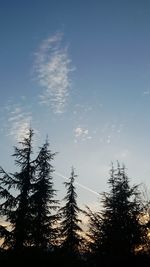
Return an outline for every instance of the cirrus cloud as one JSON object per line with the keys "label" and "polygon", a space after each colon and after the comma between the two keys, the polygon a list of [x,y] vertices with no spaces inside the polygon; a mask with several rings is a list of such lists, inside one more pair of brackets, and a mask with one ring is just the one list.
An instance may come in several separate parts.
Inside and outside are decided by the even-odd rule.
{"label": "cirrus cloud", "polygon": [[89,130],[87,128],[79,127],[81,126],[77,127],[74,129],[75,137],[75,141],[74,139],[75,143],[79,140],[83,140],[82,141],[93,139],[92,138],[89,134]]}
{"label": "cirrus cloud", "polygon": [[17,104],[13,99],[9,99],[5,104],[3,107],[3,112],[0,114],[3,119],[2,123],[2,127],[3,131],[6,131],[6,136],[10,136],[14,140],[18,142],[23,141],[21,140],[25,137],[29,130],[33,121],[33,116],[29,106],[27,104],[26,106],[25,98],[23,98],[23,101],[21,101],[22,97],[21,97],[19,102]]}
{"label": "cirrus cloud", "polygon": [[20,141],[25,137],[29,130],[31,124],[32,118],[32,116],[30,112],[23,111],[23,108],[19,105],[15,105],[17,106],[13,106],[9,112],[8,116],[8,120],[9,128],[8,135],[12,136],[17,140],[15,141]]}
{"label": "cirrus cloud", "polygon": [[58,33],[53,36],[43,41],[39,49],[39,50],[36,54],[36,60],[35,69],[37,80],[39,84],[43,90],[40,96],[40,103],[46,105],[52,109],[54,113],[63,113],[65,108],[71,86],[70,72],[74,70],[71,66],[71,59],[69,58],[68,51],[67,47],[63,47],[62,43],[63,35],[60,33]]}

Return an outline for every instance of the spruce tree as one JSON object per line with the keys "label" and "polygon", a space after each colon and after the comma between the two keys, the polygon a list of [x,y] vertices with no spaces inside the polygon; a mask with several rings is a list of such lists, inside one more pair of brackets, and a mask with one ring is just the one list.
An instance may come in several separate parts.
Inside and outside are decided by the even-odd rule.
{"label": "spruce tree", "polygon": [[66,202],[64,206],[60,209],[61,219],[61,238],[63,239],[62,246],[65,250],[67,252],[71,254],[72,255],[76,255],[79,253],[79,249],[82,239],[81,234],[82,230],[79,224],[81,221],[78,217],[81,210],[78,206],[77,203],[77,196],[76,189],[74,185],[74,181],[77,176],[74,171],[74,168],[72,168],[71,175],[69,179],[69,181],[64,183],[66,188],[67,188],[67,193],[64,199],[65,203]]}
{"label": "spruce tree", "polygon": [[30,202],[32,213],[32,233],[31,237],[33,244],[36,248],[45,249],[49,246],[52,247],[57,237],[57,227],[56,229],[57,216],[54,211],[58,208],[58,201],[54,199],[56,192],[53,188],[53,179],[52,174],[54,170],[53,166],[51,165],[51,161],[53,160],[56,153],[52,153],[49,149],[49,144],[47,140],[46,140],[45,144],[41,147],[40,151],[36,160],[36,172],[35,179],[33,183],[33,193],[31,197],[31,202]]}
{"label": "spruce tree", "polygon": [[144,235],[144,226],[140,223],[141,205],[139,197],[138,186],[129,186],[129,179],[126,174],[124,166],[120,167],[119,162],[116,171],[112,165],[110,178],[108,179],[108,183],[110,187],[110,193],[104,193],[102,202],[103,208],[99,215],[93,215],[89,212],[90,225],[90,229],[91,239],[93,235],[93,242],[92,242],[94,250],[93,250],[98,256],[102,256],[111,259],[119,259],[126,258],[132,255],[134,255],[136,247],[142,244],[142,238]]}
{"label": "spruce tree", "polygon": [[88,217],[88,227],[89,229],[86,234],[87,238],[87,249],[89,253],[92,257],[93,258],[97,257],[100,253],[101,239],[101,213],[99,212],[93,212],[87,205],[85,212],[84,210],[84,214]]}
{"label": "spruce tree", "polygon": [[[34,165],[31,159],[32,149],[32,143],[33,131],[34,130],[30,129],[27,135],[23,140],[24,141],[19,142],[20,147],[14,147],[15,151],[13,155],[16,159],[15,160],[15,164],[19,167],[19,171],[16,172],[10,175],[3,170],[3,168],[0,168],[0,193],[1,199],[0,212],[8,224],[10,224],[11,230],[6,232],[1,230],[1,234],[5,232],[4,239],[4,243],[7,247],[11,247],[17,250],[22,250],[25,245],[27,244],[30,224],[30,216],[29,203],[31,184],[33,178],[34,172]],[[12,193],[14,188],[16,191],[14,195]]]}
{"label": "spruce tree", "polygon": [[143,209],[143,213],[141,219],[142,222],[145,226],[147,230],[146,232],[145,239],[145,243],[143,247],[143,253],[145,253],[150,256],[150,193],[147,187],[145,186],[147,185],[142,184],[142,197]]}

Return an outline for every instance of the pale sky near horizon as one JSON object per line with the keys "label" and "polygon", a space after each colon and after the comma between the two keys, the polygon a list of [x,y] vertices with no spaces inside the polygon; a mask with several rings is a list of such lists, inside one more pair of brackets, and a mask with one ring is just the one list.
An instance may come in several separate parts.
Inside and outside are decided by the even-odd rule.
{"label": "pale sky near horizon", "polygon": [[[118,160],[126,165],[128,174],[131,179],[131,183],[144,183],[150,188],[150,1],[146,0],[54,0],[4,0],[0,0],[0,96],[0,164],[9,172],[15,170],[12,155],[13,147],[31,124],[35,132],[35,146],[37,147],[43,144],[48,133],[52,151],[59,151],[53,163],[56,171],[54,182],[60,200],[64,195],[63,178],[56,174],[60,173],[62,176],[69,177],[71,170],[71,166],[74,166],[78,175],[77,182],[90,189],[100,193],[106,190],[109,174],[110,164]],[[98,196],[82,187],[77,186],[80,204],[93,205],[98,200]]]}

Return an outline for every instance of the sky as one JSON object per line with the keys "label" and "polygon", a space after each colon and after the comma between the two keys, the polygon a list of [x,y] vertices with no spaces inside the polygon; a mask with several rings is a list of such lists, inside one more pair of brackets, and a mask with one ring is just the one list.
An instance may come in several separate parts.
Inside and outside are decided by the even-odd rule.
{"label": "sky", "polygon": [[150,29],[150,0],[144,0],[44,0],[0,0],[0,126],[0,165],[9,172],[15,170],[13,155],[13,148],[24,135],[30,126],[34,129],[35,134],[34,138],[35,156],[37,152],[37,148],[43,144],[47,135],[50,141],[50,147],[53,152],[58,152],[53,163],[55,170],[54,179],[55,187],[58,191],[58,199],[64,197],[65,192],[63,183],[70,174],[73,165],[77,176],[77,192],[80,205],[88,205],[95,208],[99,199],[98,193],[107,190],[107,182],[112,161],[115,165],[117,160],[126,165],[128,175],[131,180],[131,184],[139,184],[143,183],[150,188]]}

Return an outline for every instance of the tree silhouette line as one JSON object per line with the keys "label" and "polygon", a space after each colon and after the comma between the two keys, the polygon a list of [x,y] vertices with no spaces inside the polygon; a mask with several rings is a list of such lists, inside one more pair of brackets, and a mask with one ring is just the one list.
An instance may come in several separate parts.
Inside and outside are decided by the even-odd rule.
{"label": "tree silhouette line", "polygon": [[[150,262],[150,205],[149,200],[144,201],[141,196],[141,192],[138,185],[132,186],[126,173],[125,166],[118,163],[116,168],[112,165],[108,181],[109,187],[109,192],[102,193],[101,203],[102,207],[98,212],[94,212],[88,207],[81,211],[77,203],[77,195],[75,185],[76,174],[73,167],[71,171],[70,178],[64,184],[66,188],[66,194],[64,198],[64,206],[62,207],[57,199],[53,181],[53,175],[54,169],[52,163],[56,154],[50,150],[48,139],[45,142],[39,149],[37,157],[33,160],[33,140],[34,132],[30,128],[27,135],[14,149],[15,164],[18,170],[13,173],[8,173],[0,166],[0,214],[1,218],[0,233],[1,246],[0,251],[0,263],[7,265],[29,263],[56,266],[116,266],[132,264],[147,266]],[[83,230],[80,213],[88,218],[88,230]]]}

